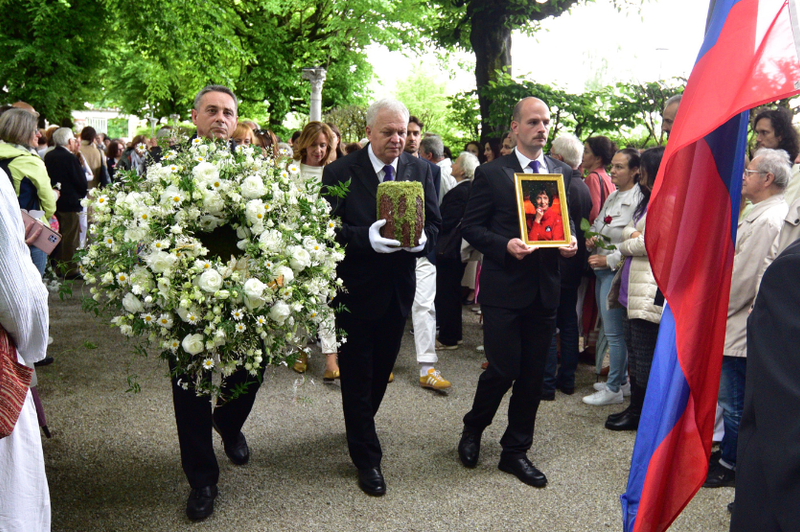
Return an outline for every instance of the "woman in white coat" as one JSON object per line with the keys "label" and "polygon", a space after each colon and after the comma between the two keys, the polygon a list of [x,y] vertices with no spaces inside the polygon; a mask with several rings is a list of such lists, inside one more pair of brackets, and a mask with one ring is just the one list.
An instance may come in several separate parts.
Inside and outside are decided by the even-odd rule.
{"label": "woman in white coat", "polygon": [[622,324],[627,349],[631,390],[631,399],[629,407],[621,412],[609,416],[605,424],[606,429],[620,431],[637,429],[643,404],[663,309],[664,299],[656,284],[646,251],[644,240],[647,208],[654,183],[664,151],[664,146],[647,149],[641,156],[639,185],[643,195],[634,212],[633,218],[623,231],[623,241],[617,246],[625,260],[615,279],[619,284],[618,292],[612,288],[608,303],[610,307],[616,302],[628,311]]}
{"label": "woman in white coat", "polygon": [[[47,292],[33,263],[25,239],[25,231],[16,195],[7,175],[0,169],[0,323],[16,346],[18,362],[33,368],[33,363],[45,358],[49,327]],[[28,391],[22,410],[11,435],[0,439],[0,529],[4,532],[34,532],[49,531],[51,518],[49,492],[45,471],[40,433],[32,393]]]}

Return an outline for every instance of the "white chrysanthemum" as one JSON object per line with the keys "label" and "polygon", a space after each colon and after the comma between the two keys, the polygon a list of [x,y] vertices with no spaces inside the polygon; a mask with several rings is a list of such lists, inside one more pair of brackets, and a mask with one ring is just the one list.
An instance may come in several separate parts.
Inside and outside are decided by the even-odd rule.
{"label": "white chrysanthemum", "polygon": [[155,317],[151,314],[149,313],[145,313],[140,315],[141,319],[148,325],[152,325],[155,321]]}
{"label": "white chrysanthemum", "polygon": [[95,209],[102,211],[104,211],[109,207],[109,203],[108,196],[104,195],[100,195],[95,201]]}
{"label": "white chrysanthemum", "polygon": [[161,314],[157,320],[158,325],[165,328],[170,329],[173,325],[173,321],[172,317],[168,314]]}
{"label": "white chrysanthemum", "polygon": [[239,321],[240,320],[244,317],[244,312],[240,309],[232,309],[231,314],[234,319],[235,320]]}
{"label": "white chrysanthemum", "polygon": [[169,186],[160,196],[161,203],[166,205],[170,205],[174,207],[179,207],[186,199],[186,193],[175,186]]}
{"label": "white chrysanthemum", "polygon": [[267,319],[263,316],[257,316],[256,318],[256,322],[259,326],[263,326],[267,324]]}
{"label": "white chrysanthemum", "polygon": [[119,284],[126,284],[129,282],[129,278],[127,274],[125,272],[121,272],[116,275],[116,279]]}
{"label": "white chrysanthemum", "polygon": [[151,245],[152,250],[155,251],[163,251],[167,250],[170,246],[170,241],[165,239],[163,240],[158,240],[154,241]]}
{"label": "white chrysanthemum", "polygon": [[238,323],[235,325],[235,329],[237,333],[241,333],[245,332],[246,328],[246,326],[242,323]]}
{"label": "white chrysanthemum", "polygon": [[114,242],[114,241],[113,237],[109,236],[106,236],[103,240],[104,244],[109,247],[113,246]]}

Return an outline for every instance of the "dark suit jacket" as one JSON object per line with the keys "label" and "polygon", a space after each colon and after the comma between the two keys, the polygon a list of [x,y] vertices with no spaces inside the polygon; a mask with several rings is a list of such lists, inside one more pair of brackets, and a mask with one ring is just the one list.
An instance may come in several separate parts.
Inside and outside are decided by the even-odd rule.
{"label": "dark suit jacket", "polygon": [[45,155],[44,161],[52,186],[61,183],[61,193],[56,205],[58,212],[82,212],[80,200],[86,196],[88,184],[83,170],[77,157],[64,147],[57,147]]}
{"label": "dark suit jacket", "polygon": [[378,180],[367,151],[372,147],[367,146],[334,162],[324,168],[322,180],[324,186],[341,185],[349,180],[349,190],[344,198],[333,197],[323,189],[323,194],[332,207],[332,215],[341,219],[342,225],[337,234],[337,239],[345,248],[345,257],[337,268],[337,274],[343,280],[346,291],[337,296],[332,305],[344,304],[353,315],[360,319],[375,319],[384,314],[394,296],[399,303],[402,315],[407,316],[410,311],[415,291],[415,272],[416,258],[425,256],[434,249],[441,222],[440,214],[430,166],[424,161],[405,153],[400,155],[397,170],[397,181],[417,181],[422,183],[425,193],[425,229],[427,241],[424,251],[414,254],[404,251],[380,255],[372,249],[369,239],[369,228],[377,219],[377,197]]}
{"label": "dark suit jacket", "polygon": [[773,530],[796,530],[800,521],[800,484],[796,475],[800,469],[800,353],[796,342],[800,335],[800,282],[800,241],[796,241],[780,254],[765,272],[754,307],[747,322],[747,370],[743,411],[739,429],[736,471],[736,500],[730,528],[731,532],[743,532]]}
{"label": "dark suit jacket", "polygon": [[[515,309],[531,306],[539,293],[545,308],[558,308],[560,295],[559,252],[557,248],[539,249],[519,261],[507,253],[507,244],[512,238],[521,238],[513,174],[522,172],[516,153],[512,153],[480,166],[476,170],[469,200],[462,224],[462,236],[484,255],[480,279],[480,302],[487,305]],[[572,172],[572,168],[545,155],[545,160],[550,173],[561,173],[564,177],[564,184],[568,203]]]}
{"label": "dark suit jacket", "polygon": [[[432,180],[436,194],[437,199],[441,199],[441,168],[434,163],[423,158],[419,157],[419,159],[426,162],[430,166],[432,174]],[[436,254],[435,249],[432,249],[430,253],[426,257],[431,263],[436,264]]]}
{"label": "dark suit jacket", "polygon": [[577,170],[573,170],[572,178],[569,187],[569,197],[568,204],[569,216],[578,234],[573,233],[577,240],[578,252],[571,258],[560,257],[561,265],[561,286],[577,287],[581,282],[583,274],[587,264],[588,254],[583,235],[580,226],[582,217],[588,219],[593,205],[591,195],[588,187]]}

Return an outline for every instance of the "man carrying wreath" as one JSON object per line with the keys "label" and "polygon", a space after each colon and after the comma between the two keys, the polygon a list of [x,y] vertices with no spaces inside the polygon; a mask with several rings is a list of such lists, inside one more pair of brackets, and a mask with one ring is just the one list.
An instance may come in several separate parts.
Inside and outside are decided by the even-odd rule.
{"label": "man carrying wreath", "polygon": [[[213,447],[212,428],[218,432],[222,438],[226,455],[235,465],[245,465],[249,459],[249,449],[241,429],[251,411],[261,378],[255,379],[242,367],[225,379],[221,393],[227,400],[214,406],[213,411],[209,395],[199,395],[190,384],[191,378],[184,375],[175,375],[175,366],[171,362],[173,400],[180,447],[182,466],[191,487],[186,509],[187,516],[193,521],[204,519],[213,513],[219,474],[219,469]],[[197,138],[219,139],[228,141],[237,125],[238,102],[233,92],[225,86],[211,85],[204,88],[196,95],[191,113],[192,121],[197,126]],[[246,391],[231,399],[232,390],[248,382]]]}

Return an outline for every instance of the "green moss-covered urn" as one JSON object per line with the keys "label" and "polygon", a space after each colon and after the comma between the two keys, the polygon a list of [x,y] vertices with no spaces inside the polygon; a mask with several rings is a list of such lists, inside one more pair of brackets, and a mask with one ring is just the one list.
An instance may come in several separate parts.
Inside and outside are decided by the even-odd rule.
{"label": "green moss-covered urn", "polygon": [[379,184],[377,192],[377,213],[378,219],[384,219],[388,221],[381,229],[381,237],[401,241],[401,247],[413,247],[417,246],[425,224],[424,213],[424,192],[422,184],[416,181],[390,181]]}

